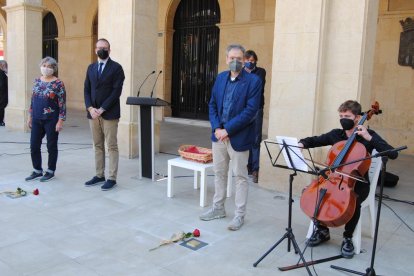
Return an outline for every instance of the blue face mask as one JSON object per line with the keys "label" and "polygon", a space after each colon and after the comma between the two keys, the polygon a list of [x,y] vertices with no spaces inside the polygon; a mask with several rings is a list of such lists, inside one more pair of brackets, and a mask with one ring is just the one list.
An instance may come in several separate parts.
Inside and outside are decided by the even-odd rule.
{"label": "blue face mask", "polygon": [[244,66],[250,70],[254,69],[256,67],[256,63],[254,62],[246,62],[245,61]]}

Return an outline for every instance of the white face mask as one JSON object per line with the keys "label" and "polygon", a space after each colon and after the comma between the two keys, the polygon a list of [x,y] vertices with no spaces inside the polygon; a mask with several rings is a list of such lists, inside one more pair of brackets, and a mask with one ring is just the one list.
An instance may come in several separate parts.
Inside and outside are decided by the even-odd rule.
{"label": "white face mask", "polygon": [[46,77],[52,76],[54,72],[55,71],[51,68],[45,67],[41,67],[40,70],[41,70],[41,74]]}

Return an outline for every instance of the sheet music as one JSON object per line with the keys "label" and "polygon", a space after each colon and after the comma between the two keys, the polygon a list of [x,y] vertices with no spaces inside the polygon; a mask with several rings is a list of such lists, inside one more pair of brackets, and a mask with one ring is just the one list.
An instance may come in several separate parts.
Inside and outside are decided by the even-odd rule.
{"label": "sheet music", "polygon": [[276,139],[281,149],[283,148],[283,142],[285,142],[289,147],[284,149],[283,151],[283,155],[287,165],[289,168],[293,168],[292,164],[291,164],[288,156],[286,150],[289,150],[289,153],[291,158],[294,165],[297,170],[305,171],[307,172],[308,171],[308,167],[306,163],[303,161],[305,160],[301,150],[298,146],[298,139],[295,137],[276,136]]}

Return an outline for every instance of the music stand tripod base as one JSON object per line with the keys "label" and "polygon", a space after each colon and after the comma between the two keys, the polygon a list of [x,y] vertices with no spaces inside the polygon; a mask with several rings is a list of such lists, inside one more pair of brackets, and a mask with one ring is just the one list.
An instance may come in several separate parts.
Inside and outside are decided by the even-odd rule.
{"label": "music stand tripod base", "polygon": [[[290,174],[289,181],[289,198],[288,202],[289,206],[288,215],[288,227],[286,228],[286,232],[267,252],[256,261],[253,265],[255,267],[272,251],[285,239],[288,238],[288,252],[290,252],[290,242],[292,242],[295,252],[300,255],[300,259],[303,263],[309,275],[313,275],[312,274],[302,253],[297,243],[291,227],[292,215],[292,204],[293,200],[292,195],[292,189],[294,176],[296,176],[298,171],[295,167],[289,152],[290,147],[283,140],[283,144],[271,142],[271,144],[276,144],[283,145],[281,149],[274,162],[273,162],[272,156],[267,145],[268,141],[264,141],[267,150],[272,164],[272,166],[286,169],[293,170],[293,173]],[[278,158],[283,151],[285,150],[290,163],[293,165],[293,168],[281,165],[276,164]]]}

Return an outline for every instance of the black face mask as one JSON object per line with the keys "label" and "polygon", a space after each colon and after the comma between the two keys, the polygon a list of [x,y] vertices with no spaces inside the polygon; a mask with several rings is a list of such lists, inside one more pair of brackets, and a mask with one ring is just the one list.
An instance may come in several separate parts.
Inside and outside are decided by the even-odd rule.
{"label": "black face mask", "polygon": [[97,51],[97,54],[100,59],[104,60],[108,58],[109,56],[109,51],[104,49],[101,49]]}
{"label": "black face mask", "polygon": [[340,123],[343,129],[346,130],[351,130],[354,126],[354,120],[347,118],[341,118],[340,121]]}

